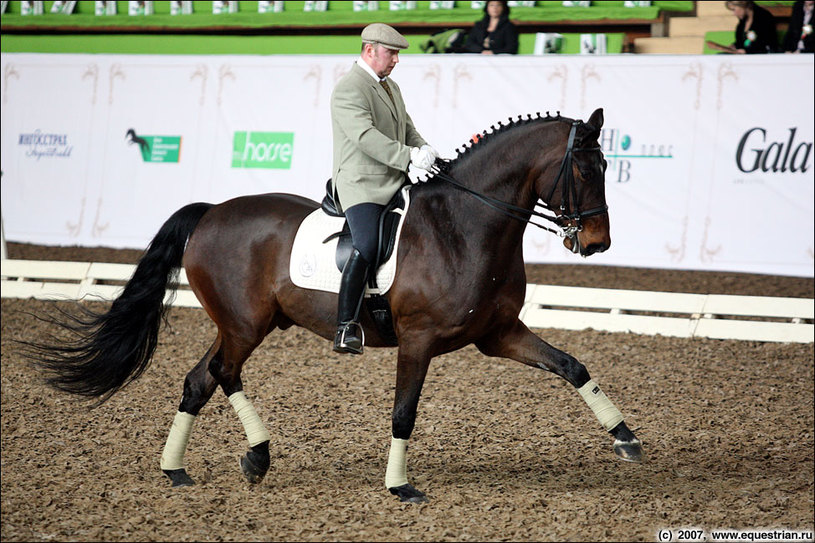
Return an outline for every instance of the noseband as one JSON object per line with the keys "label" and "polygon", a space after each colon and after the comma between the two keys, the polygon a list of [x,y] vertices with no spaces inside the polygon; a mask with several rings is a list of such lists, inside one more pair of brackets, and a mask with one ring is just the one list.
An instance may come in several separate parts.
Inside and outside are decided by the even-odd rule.
{"label": "noseband", "polygon": [[[536,201],[535,206],[556,213],[555,215],[548,215],[534,209],[530,210],[508,203],[480,193],[461,184],[447,174],[443,164],[441,168],[434,166],[434,176],[460,189],[471,194],[487,205],[512,218],[532,225],[572,241],[572,252],[578,253],[580,246],[577,234],[582,230],[582,219],[607,212],[608,208],[606,204],[581,212],[577,197],[573,169],[573,153],[584,151],[601,151],[601,146],[585,148],[574,148],[576,129],[582,121],[572,121],[565,154],[562,160],[560,169],[547,198],[543,199],[539,196],[538,200],[543,200],[543,204]],[[561,201],[558,214],[547,202],[551,199],[560,182],[563,178],[563,188],[561,192]],[[558,228],[557,230],[532,221],[532,216],[538,217],[554,223]],[[574,207],[572,212],[572,202]]]}

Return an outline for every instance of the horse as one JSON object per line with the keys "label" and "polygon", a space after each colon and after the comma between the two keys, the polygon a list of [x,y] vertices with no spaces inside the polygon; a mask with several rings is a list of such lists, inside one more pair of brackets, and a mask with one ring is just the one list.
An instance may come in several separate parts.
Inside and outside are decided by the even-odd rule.
{"label": "horse", "polygon": [[143,155],[150,152],[150,144],[143,138],[136,135],[135,130],[131,128],[127,130],[125,137],[129,145],[138,144],[141,151]]}
{"label": "horse", "polygon": [[[622,415],[577,359],[542,340],[518,319],[524,300],[526,281],[521,241],[528,222],[543,216],[556,225],[566,248],[584,257],[607,250],[611,243],[604,183],[606,162],[597,142],[603,122],[603,109],[595,110],[587,122],[540,113],[493,126],[458,150],[454,159],[440,159],[424,181],[411,186],[411,206],[404,223],[397,252],[398,269],[386,297],[391,307],[395,342],[379,332],[368,314],[361,319],[368,347],[398,347],[395,394],[392,412],[392,433],[384,486],[403,502],[420,503],[429,499],[408,481],[406,451],[416,420],[419,399],[431,358],[474,344],[486,356],[507,358],[554,373],[573,385],[612,437],[614,454],[625,461],[640,462],[644,457],[641,442],[627,426]],[[289,275],[290,250],[299,224],[319,206],[315,201],[293,194],[273,193],[238,197],[219,204],[193,203],[178,210],[164,223],[140,259],[130,280],[105,313],[86,307],[54,322],[74,333],[74,339],[62,344],[28,343],[29,355],[46,374],[47,381],[60,390],[104,401],[143,373],[152,357],[166,312],[165,291],[174,292],[180,267],[184,266],[190,286],[218,330],[212,345],[185,377],[182,396],[159,464],[174,488],[195,484],[184,468],[184,458],[194,419],[219,386],[242,421],[250,448],[240,460],[243,475],[253,484],[261,481],[270,467],[269,434],[243,389],[241,370],[253,351],[272,330],[301,326],[332,342],[336,328],[337,294],[295,287]]]}

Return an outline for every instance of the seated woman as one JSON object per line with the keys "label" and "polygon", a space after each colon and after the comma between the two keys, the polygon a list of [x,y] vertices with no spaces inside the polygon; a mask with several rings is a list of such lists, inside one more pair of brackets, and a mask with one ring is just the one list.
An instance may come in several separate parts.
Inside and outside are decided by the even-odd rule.
{"label": "seated woman", "polygon": [[467,38],[464,48],[464,52],[486,54],[517,54],[518,48],[518,33],[515,27],[509,20],[510,9],[507,1],[488,1],[484,8],[484,17],[474,25]]}
{"label": "seated woman", "polygon": [[706,42],[709,47],[726,53],[745,54],[751,54],[774,53],[778,51],[778,39],[774,16],[768,11],[760,6],[756,5],[754,1],[727,1],[726,5],[739,20],[735,33],[735,42],[730,46],[723,46],[710,41]]}

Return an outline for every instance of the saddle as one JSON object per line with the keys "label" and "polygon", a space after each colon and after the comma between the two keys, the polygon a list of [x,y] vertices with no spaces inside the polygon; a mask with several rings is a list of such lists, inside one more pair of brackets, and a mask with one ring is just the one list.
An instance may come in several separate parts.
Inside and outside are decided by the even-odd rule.
{"label": "saddle", "polygon": [[[404,215],[393,211],[405,209],[405,202],[402,190],[399,190],[385,207],[380,217],[378,231],[377,257],[372,266],[372,271],[369,275],[368,286],[373,289],[378,289],[376,270],[392,256],[401,219]],[[391,307],[387,299],[379,294],[371,294],[364,298],[366,307],[382,337],[395,346],[397,342],[395,331],[393,327]],[[338,237],[338,241],[335,257],[335,263],[341,273],[353,250],[350,228],[346,219],[341,231],[333,234],[326,238],[323,243]],[[335,217],[344,217],[340,201],[329,178],[326,184],[326,194],[321,203],[321,208],[327,215]]]}

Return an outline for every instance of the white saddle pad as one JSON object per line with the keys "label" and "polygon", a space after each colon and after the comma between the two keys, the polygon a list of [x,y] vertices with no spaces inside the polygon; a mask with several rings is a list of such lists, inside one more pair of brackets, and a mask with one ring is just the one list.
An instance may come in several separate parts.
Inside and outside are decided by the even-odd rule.
{"label": "white saddle pad", "polygon": [[[345,221],[345,217],[331,217],[319,208],[306,217],[300,225],[293,244],[290,262],[290,277],[295,285],[302,288],[339,293],[341,274],[336,265],[335,256],[338,241],[337,237],[324,244],[326,238],[342,230]],[[390,211],[402,215],[398,226],[393,250],[390,257],[378,270],[376,275],[378,288],[374,289],[366,286],[366,295],[375,294],[383,294],[389,290],[392,285],[395,276],[397,260],[396,256],[402,228],[409,204],[409,186],[402,188],[405,204],[404,209]]]}

